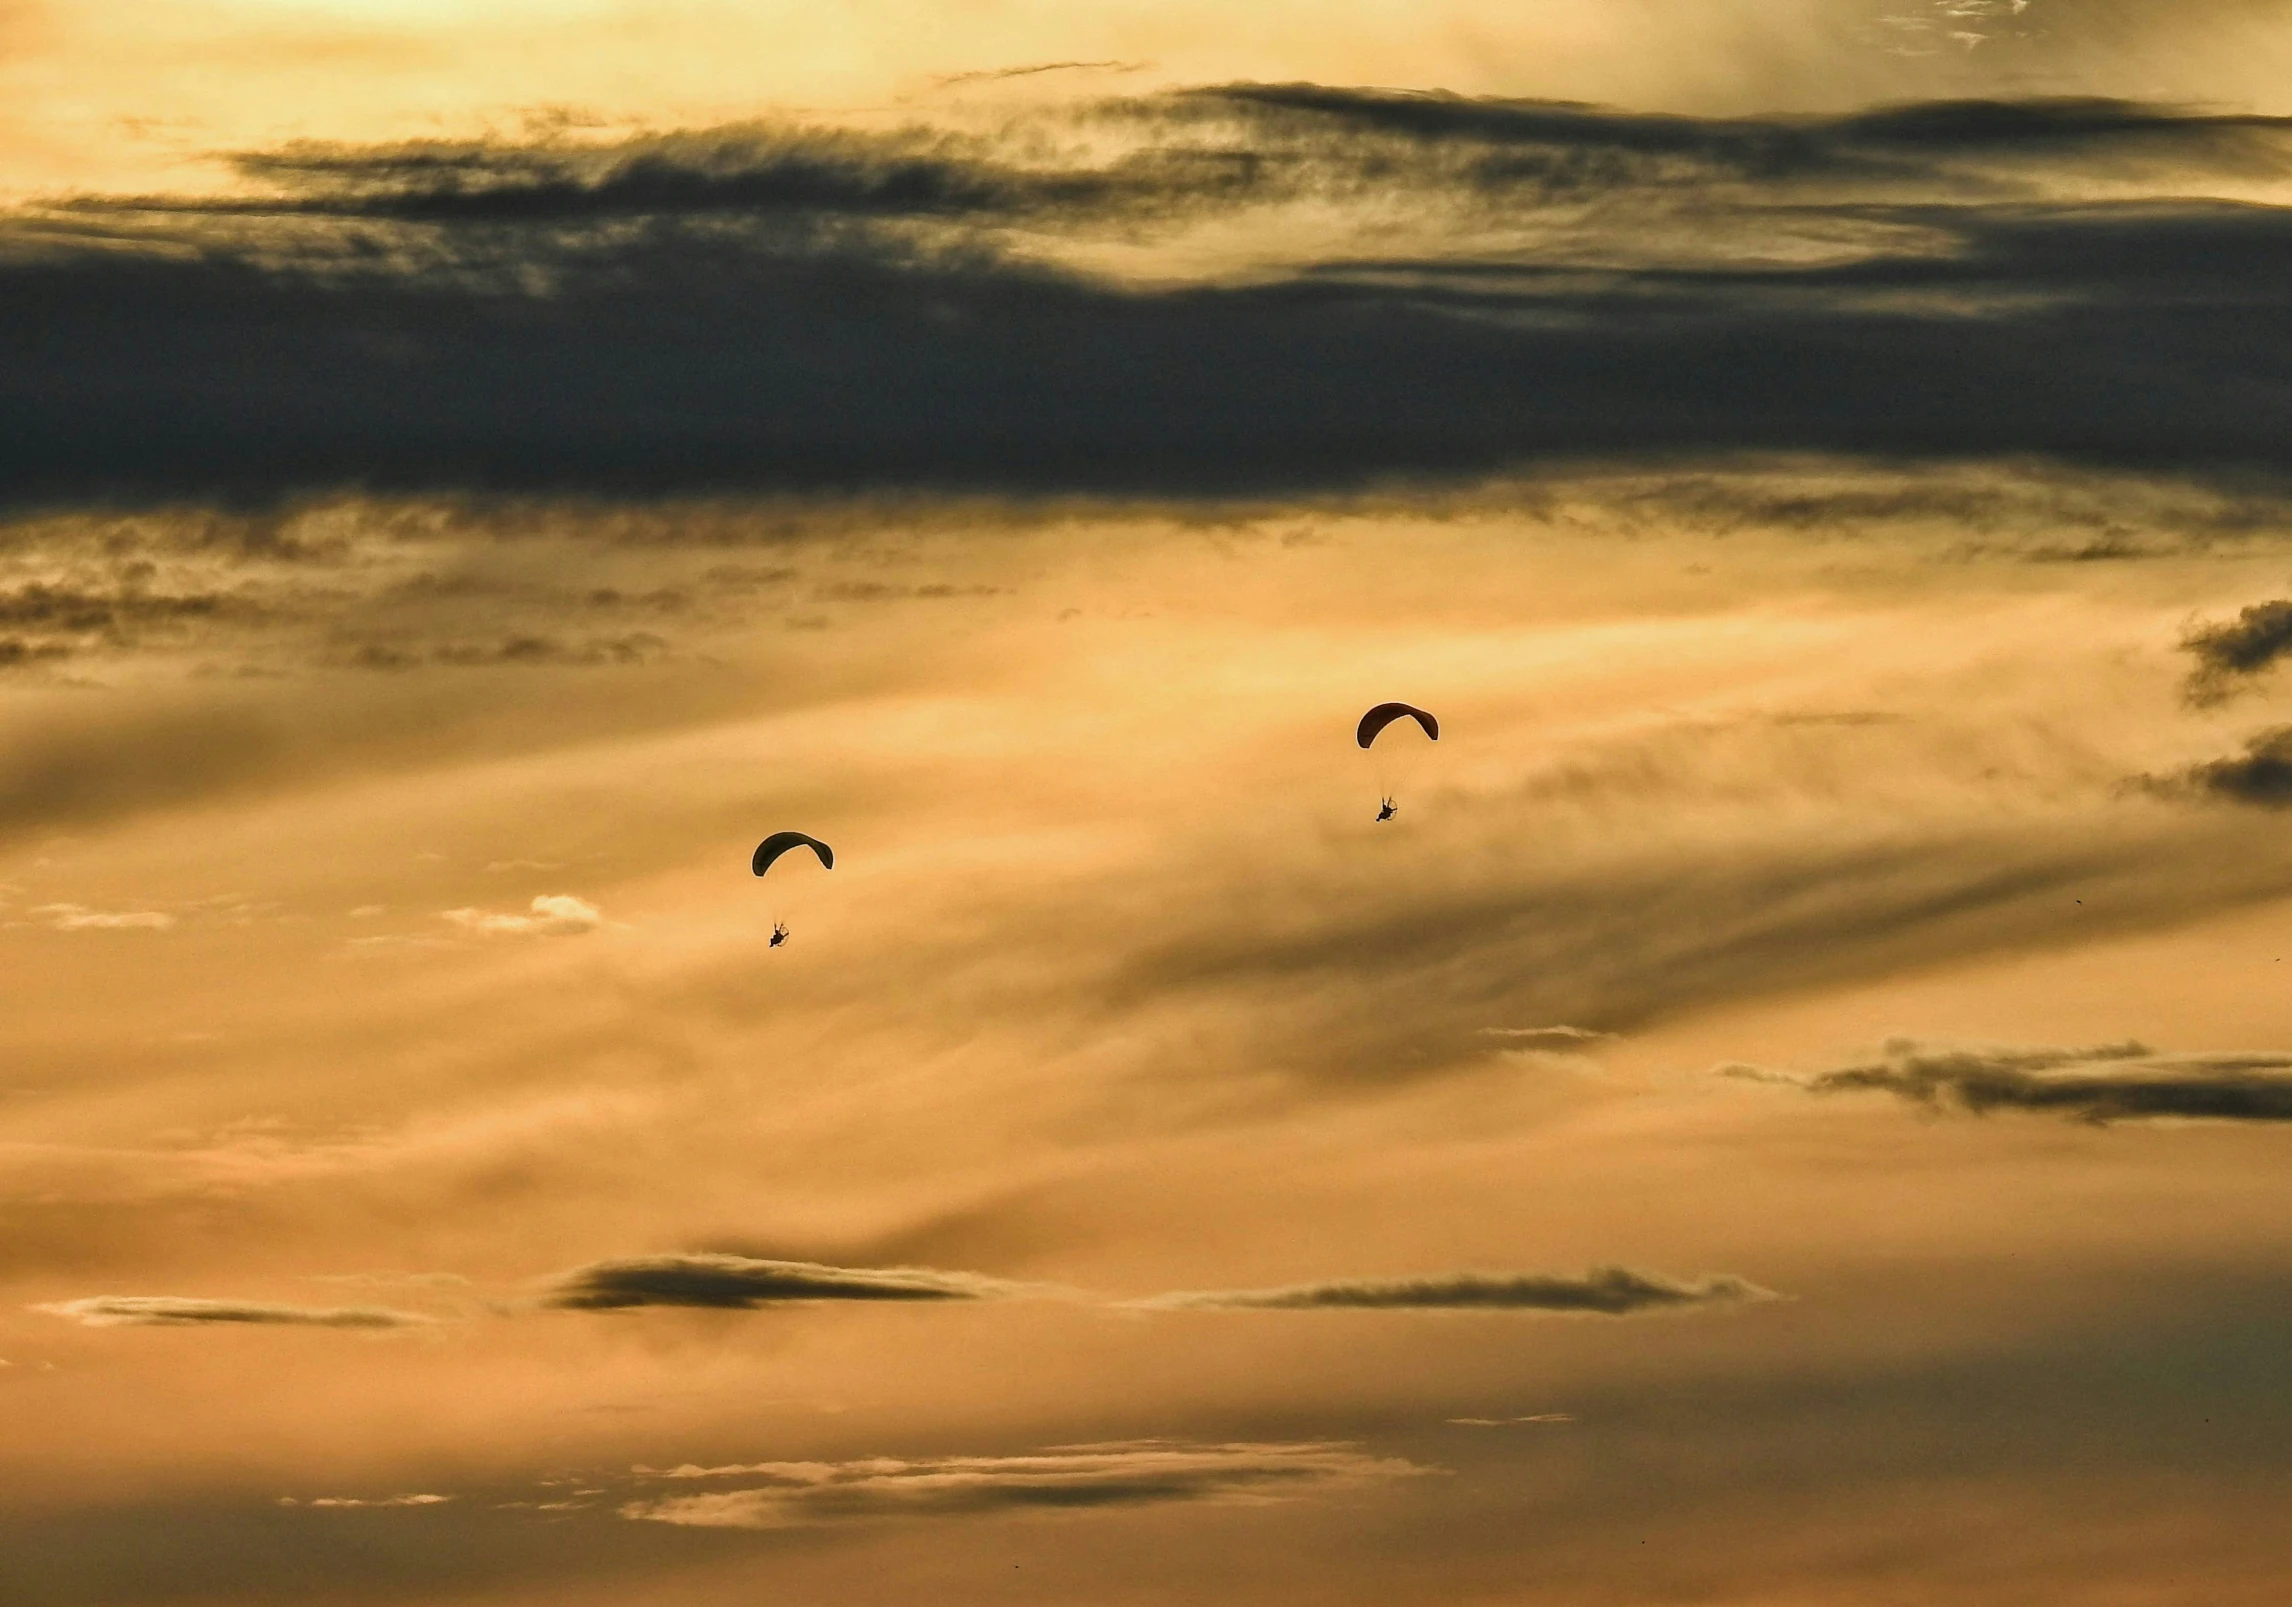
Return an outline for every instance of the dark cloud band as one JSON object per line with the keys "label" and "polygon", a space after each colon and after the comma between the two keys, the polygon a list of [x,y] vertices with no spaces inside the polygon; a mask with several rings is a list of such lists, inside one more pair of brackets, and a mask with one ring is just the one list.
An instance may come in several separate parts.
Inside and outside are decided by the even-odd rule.
{"label": "dark cloud band", "polygon": [[973,1274],[914,1268],[842,1268],[802,1262],[751,1258],[725,1254],[689,1254],[602,1261],[568,1272],[553,1282],[545,1303],[566,1310],[616,1310],[657,1306],[744,1309],[789,1302],[944,1302],[991,1298],[1011,1292],[1015,1286]]}
{"label": "dark cloud band", "polygon": [[2292,1121],[2292,1053],[2165,1055],[2136,1042],[2081,1048],[2023,1047],[1962,1047],[1898,1039],[1885,1045],[1881,1058],[1803,1075],[1746,1065],[1722,1066],[1721,1075],[1796,1086],[1816,1094],[1883,1092],[1929,1108],[1955,1108],[1978,1114],[2004,1110],[2054,1114],[2097,1124],[2165,1118],[2264,1123]]}
{"label": "dark cloud band", "polygon": [[1151,1309],[1320,1310],[1340,1309],[1532,1312],[1618,1316],[1774,1299],[1773,1293],[1736,1276],[1720,1274],[1686,1281],[1618,1266],[1593,1268],[1580,1276],[1542,1273],[1493,1274],[1468,1272],[1410,1278],[1338,1280],[1255,1290],[1199,1291],[1168,1294],[1138,1303]]}
{"label": "dark cloud band", "polygon": [[[0,500],[24,503],[214,497],[258,502],[328,487],[655,495],[768,488],[895,488],[1196,495],[1336,489],[1605,454],[1823,450],[1909,457],[2028,454],[2139,468],[2283,470],[2292,422],[2292,210],[2176,198],[2284,161],[2280,124],[2111,103],[1910,107],[1824,122],[1712,121],[1294,86],[1237,86],[1110,109],[1134,142],[1114,160],[1032,160],[945,130],[881,136],[747,128],[588,152],[552,147],[299,148],[245,159],[271,196],[198,207],[86,202],[10,220],[0,249]],[[1120,240],[1218,211],[1304,199],[1366,217],[1397,204],[1426,221],[1402,255],[1293,262],[1248,284],[1122,286],[1051,266],[1013,237]],[[2115,160],[2130,140],[2166,166],[2149,201],[2060,204],[1967,167],[2004,159],[2049,170]],[[1482,237],[1592,196],[1629,196],[1643,223],[1565,248]],[[1847,249],[1759,250],[1785,218]],[[1692,242],[1717,233],[1744,245],[1715,257]]]}

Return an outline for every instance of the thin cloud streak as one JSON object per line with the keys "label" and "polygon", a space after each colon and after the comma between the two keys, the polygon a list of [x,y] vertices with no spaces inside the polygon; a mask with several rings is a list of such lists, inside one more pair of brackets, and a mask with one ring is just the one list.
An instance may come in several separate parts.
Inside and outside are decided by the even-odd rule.
{"label": "thin cloud streak", "polygon": [[183,1327],[252,1325],[381,1330],[433,1326],[438,1319],[381,1307],[315,1307],[276,1303],[161,1296],[102,1296],[33,1306],[29,1309],[60,1317],[87,1327],[156,1326]]}
{"label": "thin cloud streak", "polygon": [[1402,1310],[1548,1313],[1618,1317],[1654,1312],[1771,1301],[1782,1297],[1734,1275],[1715,1274],[1688,1281],[1619,1266],[1604,1266],[1580,1274],[1463,1272],[1404,1278],[1335,1280],[1263,1289],[1179,1292],[1130,1303],[1136,1308],[1154,1310]]}
{"label": "thin cloud streak", "polygon": [[2292,1121],[2292,1053],[2168,1054],[2136,1042],[2088,1047],[1964,1047],[1897,1038],[1885,1044],[1880,1058],[1801,1074],[1738,1063],[1717,1068],[1721,1076],[1791,1086],[1819,1095],[1880,1091],[1932,1110],[1956,1109],[1979,1116],[2000,1110],[2053,1114],[2096,1125],[2164,1119],[2268,1123]]}
{"label": "thin cloud streak", "polygon": [[791,1302],[929,1302],[986,1300],[1015,1294],[1022,1286],[975,1274],[918,1268],[847,1268],[804,1262],[704,1253],[603,1260],[558,1276],[543,1302],[558,1309],[601,1311],[663,1306],[745,1310]]}
{"label": "thin cloud streak", "polygon": [[1422,1476],[1437,1471],[1402,1459],[1372,1456],[1345,1442],[1213,1443],[1155,1440],[1056,1448],[1031,1455],[768,1463],[719,1468],[683,1467],[658,1476],[669,1480],[763,1479],[736,1489],[635,1501],[620,1508],[625,1518],[686,1526],[767,1529],[875,1519],[972,1517],[1023,1511],[1084,1511],[1184,1502],[1264,1504],[1371,1481]]}

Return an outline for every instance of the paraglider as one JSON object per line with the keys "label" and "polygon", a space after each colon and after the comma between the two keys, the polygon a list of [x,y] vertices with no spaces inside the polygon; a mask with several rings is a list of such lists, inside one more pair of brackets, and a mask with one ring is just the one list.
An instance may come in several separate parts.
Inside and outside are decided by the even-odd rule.
{"label": "paraglider", "polygon": [[[781,857],[798,848],[809,848],[823,869],[833,870],[835,854],[829,845],[804,833],[792,831],[782,831],[766,837],[757,847],[752,858],[752,872],[757,877],[762,878]],[[768,946],[775,949],[788,942],[790,934],[787,922],[776,915]]]}
{"label": "paraglider", "polygon": [[1396,755],[1391,747],[1380,750],[1374,747],[1382,733],[1398,721],[1413,720],[1429,741],[1439,741],[1439,722],[1431,712],[1402,702],[1386,702],[1372,707],[1361,717],[1356,730],[1357,746],[1386,762],[1379,765],[1381,802],[1375,819],[1379,824],[1390,820],[1397,814],[1398,781],[1419,755],[1405,750],[1415,747],[1413,737],[1402,743],[1403,752]]}
{"label": "paraglider", "polygon": [[1401,702],[1386,702],[1373,707],[1362,716],[1357,728],[1357,744],[1364,750],[1370,749],[1377,738],[1387,727],[1403,717],[1413,719],[1423,730],[1428,738],[1435,741],[1439,740],[1439,726],[1437,718],[1426,710]]}
{"label": "paraglider", "polygon": [[779,857],[799,846],[811,848],[824,869],[833,869],[834,857],[832,847],[802,832],[782,831],[768,836],[758,846],[753,855],[752,870],[755,876],[762,877]]}

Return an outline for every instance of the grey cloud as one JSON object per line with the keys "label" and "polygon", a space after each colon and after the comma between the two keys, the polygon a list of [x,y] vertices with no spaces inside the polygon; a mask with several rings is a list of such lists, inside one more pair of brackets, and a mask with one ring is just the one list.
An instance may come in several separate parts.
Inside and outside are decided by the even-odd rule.
{"label": "grey cloud", "polygon": [[1322,1310],[1338,1309],[1532,1312],[1618,1316],[1771,1300],[1777,1295],[1736,1276],[1720,1274],[1687,1281],[1619,1266],[1604,1266],[1580,1274],[1465,1272],[1402,1278],[1337,1280],[1254,1290],[1192,1291],[1158,1296],[1135,1304],[1148,1309]]}
{"label": "grey cloud", "polygon": [[2247,680],[2275,664],[2292,646],[2292,601],[2276,600],[2248,606],[2232,621],[2191,628],[2180,644],[2197,660],[2187,688],[2192,701],[2203,705],[2223,701]]}
{"label": "grey cloud", "polygon": [[[2130,150],[2262,171],[2284,165],[2292,120],[2105,99],[1925,102],[1835,117],[1693,118],[1578,104],[1305,84],[1238,83],[1040,111],[998,134],[920,124],[886,132],[760,121],[599,143],[438,141],[367,147],[306,142],[232,158],[240,173],[272,194],[224,201],[81,200],[79,218],[238,215],[372,220],[465,228],[601,226],[638,218],[708,219],[715,227],[764,224],[795,240],[824,220],[1087,226],[1144,214],[1196,214],[1295,197],[1376,189],[1553,197],[1736,181],[1770,185],[1817,176],[1872,181],[1929,180],[1968,160],[2014,158],[2072,166],[2118,161]],[[1083,127],[1118,136],[1112,155],[1075,134]],[[1057,63],[987,77],[1127,64]]]}
{"label": "grey cloud", "polygon": [[[291,150],[248,159],[282,193],[265,216],[227,225],[206,212],[87,204],[13,219],[0,286],[0,497],[23,505],[207,497],[258,505],[328,487],[659,495],[789,487],[1208,496],[1367,488],[1400,476],[1452,480],[1591,455],[1835,450],[1913,459],[2034,454],[2129,467],[2281,472],[2292,424],[2292,211],[2179,197],[2281,163],[2279,123],[2109,102],[1928,105],[1826,120],[1702,120],[1304,86],[1237,86],[1104,108],[1134,147],[1114,160],[1016,157],[952,132],[722,131],[585,152],[546,146]],[[1240,282],[1121,287],[1020,254],[1008,230],[1021,221],[1121,245],[1139,221],[1305,197],[1424,218],[1406,249],[1370,260],[1338,252]],[[1686,226],[1612,229],[1568,248],[1477,239],[1521,197],[1632,191],[1698,211]],[[2129,144],[2170,159],[2147,200],[2096,202],[1958,170],[2002,151],[2051,171],[2114,160]],[[1505,204],[1454,226],[1437,204],[1494,197]],[[1815,174],[1823,193],[1738,195]],[[1816,254],[1775,249],[1804,228],[1826,245]]]}
{"label": "grey cloud", "polygon": [[658,1476],[666,1480],[743,1480],[741,1487],[633,1501],[620,1509],[627,1518],[690,1526],[761,1529],[869,1519],[971,1516],[1026,1510],[1086,1510],[1176,1502],[1269,1502],[1367,1481],[1419,1476],[1435,1470],[1400,1459],[1375,1457],[1346,1442],[1235,1443],[1209,1444],[1158,1440],[1055,1448],[1030,1455],[769,1463],[719,1468],[684,1467]]}
{"label": "grey cloud", "polygon": [[541,634],[516,635],[485,643],[451,642],[408,647],[381,641],[364,642],[341,659],[345,666],[358,669],[403,670],[429,665],[459,667],[639,665],[659,659],[670,647],[665,638],[647,631],[614,637],[590,638],[571,642]]}
{"label": "grey cloud", "polygon": [[2145,778],[2146,784],[2157,790],[2188,792],[2234,802],[2273,808],[2292,806],[2292,727],[2277,727],[2249,738],[2242,754],[2201,762],[2167,778]]}
{"label": "grey cloud", "polygon": [[575,1269],[554,1280],[545,1303],[561,1309],[612,1310],[659,1306],[741,1309],[798,1301],[916,1302],[981,1300],[1008,1295],[1020,1286],[974,1274],[918,1268],[852,1268],[715,1253],[698,1253],[606,1260]]}
{"label": "grey cloud", "polygon": [[2061,1115],[2095,1124],[2167,1118],[2246,1122],[2292,1122],[2292,1053],[2169,1054],[2136,1042],[2088,1047],[1964,1047],[1897,1038],[1888,1042],[1877,1059],[1802,1074],[1738,1064],[1718,1068],[1721,1075],[1798,1087],[1815,1094],[1883,1092],[1932,1109],[1957,1108],[1979,1115],[2001,1110]]}
{"label": "grey cloud", "polygon": [[29,1309],[61,1317],[89,1327],[261,1325],[380,1330],[432,1325],[436,1319],[381,1307],[311,1307],[287,1304],[180,1297],[104,1296],[37,1305]]}

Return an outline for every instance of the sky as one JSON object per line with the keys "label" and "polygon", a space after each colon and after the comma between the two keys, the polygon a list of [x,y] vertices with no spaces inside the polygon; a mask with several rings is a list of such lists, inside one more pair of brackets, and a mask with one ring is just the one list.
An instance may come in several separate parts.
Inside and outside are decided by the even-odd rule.
{"label": "sky", "polygon": [[[2277,1603],[2292,1581],[2276,1518],[2292,1488],[2292,980],[2292,6],[2248,0],[1579,0],[1301,5],[0,0],[0,1600],[29,1607],[692,1607],[724,1601],[1573,1607]],[[1360,750],[1354,722],[1394,698],[1437,715]],[[753,876],[751,850],[786,829],[832,847]]]}

